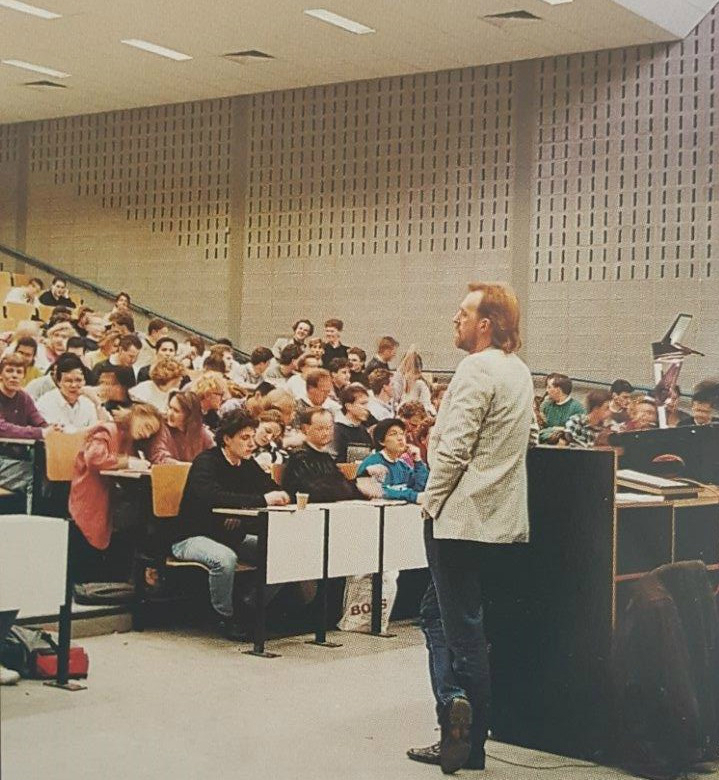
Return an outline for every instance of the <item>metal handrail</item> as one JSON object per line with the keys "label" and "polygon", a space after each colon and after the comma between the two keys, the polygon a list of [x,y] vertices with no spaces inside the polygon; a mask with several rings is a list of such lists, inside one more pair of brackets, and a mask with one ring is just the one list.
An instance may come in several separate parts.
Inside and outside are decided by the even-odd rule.
{"label": "metal handrail", "polygon": [[[87,290],[103,298],[114,301],[117,293],[111,291],[66,272],[45,262],[6,245],[0,243],[0,252],[20,262],[26,263],[50,275],[60,277],[74,286]],[[193,327],[143,306],[132,303],[130,309],[148,318],[159,318],[177,330],[198,336],[209,342],[217,342],[217,337],[200,331]],[[249,361],[249,355],[233,346],[234,354],[245,361]]]}

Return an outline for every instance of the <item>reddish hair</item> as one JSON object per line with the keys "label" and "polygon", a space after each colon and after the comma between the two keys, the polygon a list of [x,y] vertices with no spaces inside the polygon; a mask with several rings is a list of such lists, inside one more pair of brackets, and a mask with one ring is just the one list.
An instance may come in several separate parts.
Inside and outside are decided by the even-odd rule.
{"label": "reddish hair", "polygon": [[485,318],[490,321],[492,332],[492,345],[508,353],[516,352],[521,346],[519,331],[520,316],[518,300],[514,292],[507,286],[496,283],[471,283],[467,286],[471,292],[481,292],[482,296],[477,311],[479,318]]}

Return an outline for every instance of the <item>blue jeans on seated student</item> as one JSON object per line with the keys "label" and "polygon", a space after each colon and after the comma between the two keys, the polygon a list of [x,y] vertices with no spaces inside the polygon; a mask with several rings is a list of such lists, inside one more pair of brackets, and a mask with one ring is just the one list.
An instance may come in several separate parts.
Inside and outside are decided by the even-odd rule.
{"label": "blue jeans on seated student", "polygon": [[29,460],[20,460],[8,457],[0,454],[0,487],[13,492],[23,493],[32,492],[33,482],[33,463]]}
{"label": "blue jeans on seated student", "polygon": [[[211,603],[216,612],[225,617],[233,616],[233,592],[236,567],[238,560],[253,565],[258,564],[257,537],[253,535],[247,535],[242,542],[237,545],[237,553],[227,546],[205,536],[191,537],[172,545],[172,554],[179,560],[200,562],[209,568],[209,586]],[[270,586],[265,589],[265,601],[268,602],[276,593],[280,586]]]}

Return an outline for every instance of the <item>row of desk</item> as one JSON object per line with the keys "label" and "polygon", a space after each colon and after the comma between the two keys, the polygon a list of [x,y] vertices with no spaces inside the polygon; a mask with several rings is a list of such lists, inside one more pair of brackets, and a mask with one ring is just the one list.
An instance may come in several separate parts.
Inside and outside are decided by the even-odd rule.
{"label": "row of desk", "polygon": [[265,650],[266,637],[264,599],[265,589],[270,586],[309,580],[317,580],[321,608],[314,643],[325,646],[338,646],[327,641],[327,581],[331,578],[373,574],[371,633],[381,637],[382,572],[426,568],[421,511],[417,505],[382,500],[366,501],[358,500],[324,504],[312,504],[302,511],[293,506],[253,510],[216,509],[215,514],[252,519],[251,531],[258,535],[258,564],[255,581],[257,590],[257,610],[251,654],[266,657],[275,656]]}

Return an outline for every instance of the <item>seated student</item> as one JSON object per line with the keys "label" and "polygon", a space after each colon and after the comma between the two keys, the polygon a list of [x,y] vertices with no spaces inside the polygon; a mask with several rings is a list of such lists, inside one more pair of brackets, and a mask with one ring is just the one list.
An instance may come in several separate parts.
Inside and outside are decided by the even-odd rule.
{"label": "seated student", "polygon": [[109,358],[118,351],[121,334],[118,329],[111,327],[104,331],[100,337],[97,350],[86,353],[86,363],[92,369],[97,363],[104,362],[109,362]]}
{"label": "seated student", "polygon": [[160,360],[165,359],[173,359],[177,358],[178,344],[174,338],[167,336],[159,337],[154,346],[154,357],[151,362],[142,366],[137,373],[137,383],[150,380],[150,369]]}
{"label": "seated student", "polygon": [[[99,349],[100,343],[105,335],[106,331],[106,324],[104,318],[96,313],[92,312],[88,314],[84,328],[85,332],[84,338],[88,353],[87,362],[90,367],[92,367],[92,363],[89,355],[96,353]],[[98,359],[104,359],[104,355]],[[78,330],[81,336],[83,334]]]}
{"label": "seated student", "polygon": [[201,370],[203,366],[203,361],[207,356],[205,340],[199,336],[194,335],[187,338],[185,342],[185,353],[182,359],[183,365],[190,370]]}
{"label": "seated student", "polygon": [[129,390],[135,385],[135,378],[132,369],[122,366],[108,365],[99,375],[96,394],[104,412],[99,415],[107,421],[114,420],[118,410],[127,409],[133,405],[129,395]]}
{"label": "seated student", "polygon": [[14,350],[14,354],[18,355],[24,359],[26,364],[26,372],[23,381],[23,387],[33,380],[43,376],[34,363],[38,345],[36,339],[30,336],[24,336],[17,339]]}
{"label": "seated student", "polygon": [[41,372],[46,371],[57,359],[62,354],[66,352],[68,339],[76,334],[75,330],[69,322],[58,322],[47,329],[45,336],[45,343],[40,346],[35,362],[36,365]]}
{"label": "seated student", "polygon": [[[409,401],[402,404],[397,411],[397,417],[401,419],[405,425],[405,431],[408,443],[421,448],[418,433],[423,423],[426,419],[427,415],[424,405],[419,401]],[[426,463],[426,451],[422,456]]]}
{"label": "seated student", "polygon": [[[139,369],[147,366],[155,360],[157,356],[157,349],[158,341],[163,338],[169,336],[169,329],[166,323],[162,320],[158,318],[152,318],[148,323],[146,335],[140,336],[142,347],[137,363]],[[138,376],[138,381],[145,381],[148,377],[141,379]],[[176,357],[174,353],[171,357]]]}
{"label": "seated student", "polygon": [[149,461],[154,464],[164,463],[192,462],[199,453],[214,446],[212,435],[203,422],[200,400],[196,394],[190,391],[178,391],[170,396],[166,420],[158,432],[148,443],[147,454]]}
{"label": "seated student", "polygon": [[444,396],[448,388],[448,383],[440,382],[435,382],[431,388],[431,404],[438,413]]}
{"label": "seated student", "polygon": [[547,399],[541,404],[540,412],[544,422],[539,433],[539,439],[540,443],[556,444],[562,437],[566,422],[571,416],[583,414],[585,410],[582,404],[571,396],[572,382],[570,378],[563,374],[553,373],[547,383]]}
{"label": "seated student", "polygon": [[287,453],[282,447],[282,441],[285,431],[285,425],[281,412],[276,409],[268,409],[260,414],[258,418],[258,426],[255,432],[255,441],[257,448],[253,456],[256,462],[267,472],[271,473],[272,466],[281,464],[287,459]]}
{"label": "seated student", "polygon": [[96,403],[83,393],[86,383],[86,369],[78,355],[68,353],[60,356],[53,366],[51,372],[56,388],[45,394],[37,401],[37,409],[49,423],[58,425],[66,432],[73,432],[92,427],[98,423],[98,413],[99,399]]}
{"label": "seated student", "polygon": [[241,638],[242,633],[233,604],[235,569],[238,559],[253,564],[257,562],[257,537],[243,533],[240,519],[214,514],[212,510],[219,507],[236,509],[286,505],[290,498],[252,458],[256,447],[254,439],[256,421],[241,412],[234,412],[223,418],[215,434],[216,446],[201,453],[193,461],[184,491],[171,549],[175,558],[201,562],[209,568],[209,586],[212,605],[218,616],[221,633],[231,639]]}
{"label": "seated student", "polygon": [[153,404],[162,414],[167,411],[170,393],[179,389],[180,385],[186,371],[176,359],[163,359],[155,364],[150,372],[150,380],[141,383],[132,388],[129,393],[131,399],[135,402]]}
{"label": "seated student", "polygon": [[719,389],[714,381],[705,381],[698,384],[694,389],[691,405],[691,414],[689,418],[679,423],[681,426],[692,425],[700,426],[705,425],[715,424],[719,422],[714,415],[719,399]]}
{"label": "seated student", "polygon": [[[367,389],[359,383],[349,385],[341,390],[339,396],[341,411],[335,415],[333,451],[338,462],[343,463],[348,462],[348,450],[349,446],[364,448],[369,452],[372,447],[372,439],[365,425],[369,417],[368,403],[369,399]],[[361,456],[355,459],[361,460]]]}
{"label": "seated student", "polygon": [[657,405],[655,399],[647,395],[636,400],[630,407],[630,420],[626,424],[622,426],[622,431],[632,431],[652,429],[658,427],[658,420]]}
{"label": "seated student", "polygon": [[142,348],[142,343],[137,335],[133,334],[129,334],[120,337],[118,341],[118,349],[105,360],[95,363],[92,369],[92,384],[96,384],[100,373],[110,364],[124,366],[132,369],[135,376],[137,376],[136,365],[138,357]]}
{"label": "seated student", "polygon": [[350,384],[350,374],[349,361],[345,358],[336,358],[329,362],[328,368],[332,382],[332,387],[331,398],[335,401],[339,403],[339,392]]}
{"label": "seated student", "polygon": [[[18,355],[10,354],[0,359],[0,437],[5,438],[31,440],[42,440],[49,429],[48,424],[29,395],[21,387],[26,368],[25,360]],[[10,491],[23,493],[32,489],[32,462],[27,456],[25,448],[16,449],[11,446],[0,445],[0,486]]]}
{"label": "seated student", "polygon": [[120,335],[129,335],[135,333],[135,326],[133,317],[128,311],[116,311],[110,313],[107,319],[110,326],[117,329],[120,333]]}
{"label": "seated student", "polygon": [[284,426],[284,432],[281,443],[284,449],[288,450],[302,445],[304,438],[301,432],[295,424],[296,418],[296,407],[294,398],[287,390],[280,388],[274,388],[263,397],[259,411],[255,416],[267,411],[276,410],[280,413]]}
{"label": "seated student", "polygon": [[285,389],[292,393],[295,398],[300,398],[306,395],[306,379],[308,374],[312,371],[321,368],[321,360],[315,356],[308,353],[299,356],[297,363],[298,373],[290,377],[285,386]]}
{"label": "seated student", "polygon": [[74,326],[79,336],[85,339],[88,335],[87,328],[90,317],[94,315],[95,311],[89,306],[82,304],[74,313],[75,318],[74,321]]}
{"label": "seated student", "polygon": [[390,363],[395,358],[399,344],[392,336],[384,336],[379,341],[376,355],[370,360],[366,367],[366,372],[368,376],[373,371],[379,368],[386,370],[390,370]]}
{"label": "seated student", "polygon": [[679,385],[673,385],[670,389],[665,405],[667,427],[670,428],[692,423],[684,421],[691,421],[691,416],[679,408],[679,402],[681,395],[681,391]]}
{"label": "seated student", "polygon": [[609,431],[605,421],[611,416],[610,404],[612,397],[611,392],[601,389],[589,391],[586,397],[586,414],[578,414],[570,418],[566,424],[562,439],[557,443],[575,445],[586,448],[606,443]]}
{"label": "seated student", "polygon": [[85,340],[79,336],[71,336],[67,342],[66,354],[73,354],[80,358],[85,368],[87,368],[85,362],[85,358],[87,351]]}
{"label": "seated student", "polygon": [[289,344],[281,350],[279,359],[272,362],[268,369],[264,372],[264,380],[278,387],[284,387],[288,381],[297,371],[298,360],[302,354],[301,348],[296,344]]}
{"label": "seated student", "polygon": [[[130,314],[131,300],[130,295],[123,291],[116,295],[113,308],[110,313],[109,316],[116,314]],[[134,333],[134,326],[130,331]]]}
{"label": "seated student", "polygon": [[[110,580],[109,573],[102,571],[103,557],[98,551],[106,550],[110,544],[113,528],[110,501],[111,478],[101,475],[101,471],[128,468],[144,468],[149,464],[140,454],[145,441],[157,433],[163,420],[156,408],[147,404],[135,404],[114,422],[104,422],[90,429],[84,446],[75,460],[73,477],[70,488],[69,511],[80,533],[74,539],[77,581]],[[133,550],[131,533],[124,531],[122,535],[129,544],[123,563],[123,574],[129,571]]]}
{"label": "seated student", "polygon": [[306,353],[318,359],[321,364],[324,353],[324,343],[321,338],[317,337],[317,338],[308,339]]}
{"label": "seated student", "polygon": [[25,286],[11,288],[7,293],[3,303],[17,303],[28,304],[33,306],[37,306],[39,302],[38,297],[43,288],[43,283],[41,279],[37,278],[31,278]]}
{"label": "seated student", "polygon": [[324,368],[329,369],[331,361],[337,358],[346,360],[348,355],[348,349],[345,345],[341,343],[341,337],[344,325],[343,321],[335,318],[330,318],[324,324],[325,335],[324,344],[324,351],[322,359]]}
{"label": "seated student", "polygon": [[217,430],[220,420],[219,410],[227,395],[227,383],[224,377],[213,371],[207,371],[201,375],[186,388],[192,390],[199,398],[203,422],[211,432]]}
{"label": "seated student", "polygon": [[365,373],[366,352],[358,347],[351,347],[348,351],[348,361],[350,372],[350,382],[363,384],[367,388],[367,377]]}
{"label": "seated student", "polygon": [[355,481],[347,480],[337,466],[334,459],[328,450],[334,436],[334,427],[333,416],[330,411],[316,407],[310,407],[299,413],[300,426],[305,438],[304,444],[291,452],[285,465],[282,481],[282,485],[294,502],[297,492],[308,492],[310,502],[330,502],[360,498],[364,497]]}
{"label": "seated student", "polygon": [[386,419],[394,417],[394,399],[391,373],[388,369],[377,368],[368,375],[368,383],[371,393],[369,398],[368,407],[370,414],[374,420],[380,421]]}
{"label": "seated student", "polygon": [[[373,438],[376,451],[363,460],[357,471],[358,478],[367,474],[381,479],[384,499],[403,500],[412,503],[419,503],[428,479],[429,473],[428,467],[422,461],[418,448],[408,444],[405,433],[405,424],[399,418],[389,418],[381,421],[374,427]],[[412,465],[402,456],[409,455]]]}
{"label": "seated student", "polygon": [[68,295],[68,288],[65,280],[59,277],[54,277],[49,288],[39,296],[39,302],[41,305],[54,307],[59,306],[63,306],[72,309],[76,308],[76,304]]}
{"label": "seated student", "polygon": [[611,398],[609,408],[610,414],[607,418],[605,425],[615,430],[621,430],[621,426],[629,421],[629,406],[634,388],[627,380],[621,379],[617,379],[611,384],[610,391]]}
{"label": "seated student", "polygon": [[308,319],[299,319],[292,327],[293,333],[292,337],[288,338],[282,337],[277,339],[271,350],[275,358],[279,360],[282,351],[287,345],[294,344],[300,348],[301,352],[305,351],[307,344],[307,340],[314,332],[314,326]]}
{"label": "seated student", "polygon": [[395,404],[399,407],[407,402],[420,401],[428,415],[436,416],[436,410],[432,404],[429,386],[422,375],[423,365],[422,359],[413,344],[401,361],[393,378]]}
{"label": "seated student", "polygon": [[264,373],[268,369],[273,356],[272,351],[265,347],[256,347],[251,353],[249,363],[240,365],[239,369],[233,373],[233,380],[242,387],[246,389],[253,389],[262,382]]}
{"label": "seated student", "polygon": [[306,379],[306,394],[296,399],[296,410],[298,415],[304,410],[309,408],[318,407],[324,408],[330,410],[333,414],[341,409],[339,404],[330,397],[332,389],[332,381],[330,373],[324,369],[315,369],[308,373]]}

